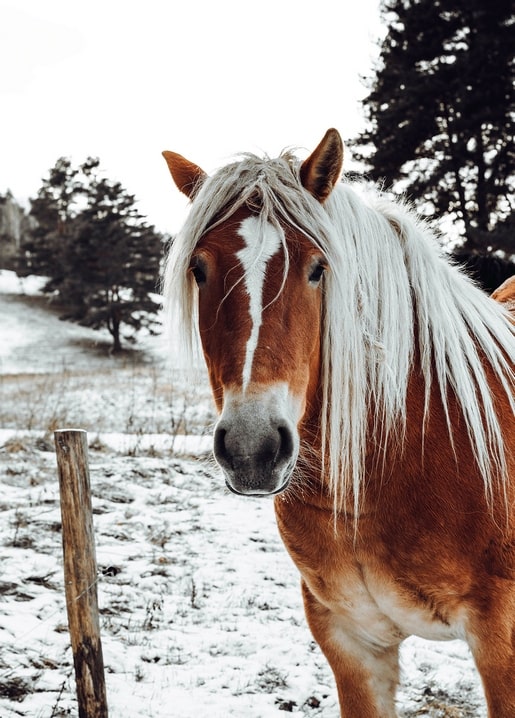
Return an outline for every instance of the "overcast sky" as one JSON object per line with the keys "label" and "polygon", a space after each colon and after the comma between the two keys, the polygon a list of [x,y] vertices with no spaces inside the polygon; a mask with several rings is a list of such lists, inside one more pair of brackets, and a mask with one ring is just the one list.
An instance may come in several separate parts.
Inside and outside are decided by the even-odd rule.
{"label": "overcast sky", "polygon": [[175,190],[160,154],[163,149],[178,151],[211,172],[239,151],[263,151],[276,156],[286,145],[313,149],[329,126],[336,126],[345,138],[354,137],[364,124],[358,100],[367,93],[361,77],[370,74],[377,52],[377,40],[381,32],[377,0],[362,0],[348,5],[340,0],[171,0],[87,0],[0,0],[0,57],[2,76],[0,83],[0,193],[9,189],[22,201],[35,194],[48,170],[63,154],[79,164],[89,155],[99,156],[107,177],[119,181],[140,200],[140,210],[161,230],[175,232],[182,221],[186,205]]}

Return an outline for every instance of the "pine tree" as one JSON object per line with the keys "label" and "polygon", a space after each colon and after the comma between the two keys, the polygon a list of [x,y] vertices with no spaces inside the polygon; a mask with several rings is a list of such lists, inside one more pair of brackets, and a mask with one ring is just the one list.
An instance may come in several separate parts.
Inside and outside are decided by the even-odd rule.
{"label": "pine tree", "polygon": [[30,224],[28,216],[25,210],[17,201],[9,189],[5,194],[0,193],[0,268],[17,270],[19,250],[22,241],[28,234],[30,230]]}
{"label": "pine tree", "polygon": [[161,304],[153,295],[157,290],[163,239],[137,210],[135,197],[126,191],[119,182],[113,182],[102,176],[98,158],[88,158],[79,168],[74,168],[68,158],[60,158],[32,202],[31,213],[38,225],[30,240],[22,247],[26,273],[39,273],[49,278],[44,291],[57,292],[64,309],[64,317],[96,329],[106,327],[113,338],[113,352],[121,351],[121,326],[127,324],[134,332],[145,327],[152,333],[158,323],[155,316]]}
{"label": "pine tree", "polygon": [[31,233],[22,243],[18,269],[19,275],[38,274],[49,278],[45,290],[51,292],[58,288],[66,274],[62,251],[69,241],[77,200],[83,189],[79,179],[79,170],[72,167],[71,162],[68,158],[60,157],[45,179],[35,198],[31,199],[30,217],[34,220],[34,226]]}
{"label": "pine tree", "polygon": [[162,238],[137,210],[135,198],[124,189],[120,183],[94,176],[88,188],[86,207],[75,217],[73,241],[69,245],[66,262],[70,270],[66,291],[81,299],[75,303],[76,317],[84,324],[94,328],[107,327],[113,338],[115,352],[121,349],[120,327],[123,323],[137,330],[145,327],[151,331],[156,324],[154,317],[161,304],[151,296],[157,291],[160,259],[162,254]]}
{"label": "pine tree", "polygon": [[507,0],[493,0],[486,4],[481,0],[391,0],[383,4],[383,17],[389,29],[381,48],[380,63],[369,94],[363,101],[368,126],[355,143],[356,154],[367,163],[370,177],[387,183],[406,193],[424,214],[452,219],[454,232],[467,252],[503,251],[509,254],[515,253],[513,191],[514,176],[513,51],[515,40],[512,6]]}

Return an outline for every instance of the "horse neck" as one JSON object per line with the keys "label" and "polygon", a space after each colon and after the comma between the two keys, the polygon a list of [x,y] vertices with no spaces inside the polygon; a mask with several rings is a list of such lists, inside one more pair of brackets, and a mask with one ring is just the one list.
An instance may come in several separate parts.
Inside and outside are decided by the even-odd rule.
{"label": "horse neck", "polygon": [[[404,421],[400,420],[398,430],[394,430],[387,439],[381,434],[381,426],[377,425],[381,411],[371,403],[368,412],[369,417],[365,453],[365,464],[366,480],[362,484],[372,491],[374,484],[382,485],[386,471],[393,474],[406,461],[413,466],[417,465],[422,466],[428,457],[423,454],[429,448],[425,445],[424,434],[426,430],[437,434],[441,439],[441,443],[447,445],[444,451],[452,455],[454,451],[452,440],[444,441],[448,435],[448,418],[457,424],[459,411],[455,397],[449,397],[448,416],[442,402],[439,388],[436,383],[432,384],[429,401],[431,408],[430,416],[426,417],[426,390],[425,383],[417,348],[414,357],[409,378],[406,400],[406,411]],[[333,500],[329,493],[324,471],[322,465],[323,458],[322,443],[322,413],[323,409],[321,379],[320,373],[310,383],[310,389],[306,398],[306,411],[299,428],[301,443],[300,470],[304,475],[308,473],[311,496],[307,501],[322,505],[333,511]],[[463,451],[470,454],[470,447],[463,446]],[[309,491],[303,494],[309,496]]]}

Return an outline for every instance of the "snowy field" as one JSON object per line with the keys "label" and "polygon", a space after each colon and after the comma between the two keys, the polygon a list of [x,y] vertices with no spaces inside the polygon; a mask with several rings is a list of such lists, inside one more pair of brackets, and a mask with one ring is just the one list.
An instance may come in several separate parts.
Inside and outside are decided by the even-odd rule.
{"label": "snowy field", "polygon": [[[336,694],[331,672],[305,625],[297,572],[283,549],[274,521],[272,500],[240,498],[227,492],[209,455],[209,433],[215,417],[203,372],[192,387],[166,363],[163,339],[149,339],[140,347],[114,359],[109,353],[109,336],[60,321],[54,309],[38,293],[35,281],[20,282],[10,273],[0,271],[0,538],[2,557],[0,576],[0,718],[53,718],[78,715],[64,596],[58,486],[52,431],[76,426],[87,430],[97,552],[99,606],[110,718],[270,718],[284,715],[339,718]],[[479,680],[467,647],[460,642],[438,643],[410,638],[402,648],[402,682],[398,698],[399,715],[458,718],[487,716]]]}

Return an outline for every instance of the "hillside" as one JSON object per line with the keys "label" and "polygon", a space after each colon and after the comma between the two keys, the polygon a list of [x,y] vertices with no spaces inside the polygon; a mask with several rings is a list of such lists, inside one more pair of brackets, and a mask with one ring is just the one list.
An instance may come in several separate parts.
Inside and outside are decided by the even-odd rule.
{"label": "hillside", "polygon": [[[36,277],[18,278],[14,272],[0,269],[0,325],[2,340],[0,348],[1,373],[42,372],[55,372],[67,367],[93,369],[112,364],[111,350],[113,337],[105,330],[96,331],[72,322],[61,321],[59,317],[62,311],[48,295],[43,295],[39,290],[45,281]],[[163,362],[167,360],[165,343],[162,337],[146,337],[138,342],[134,351],[126,350],[121,364],[144,362]]]}
{"label": "hillside", "polygon": [[118,356],[111,354],[112,340],[107,331],[97,331],[59,319],[60,310],[38,291],[42,282],[33,276],[21,281],[12,272],[0,271],[0,375],[0,430],[20,430],[51,431],[57,427],[74,426],[105,435],[104,439],[109,443],[115,439],[115,435],[134,436],[141,442],[149,435],[161,435],[160,442],[171,436],[206,433],[206,427],[214,418],[204,373],[200,371],[198,382],[191,384],[185,381],[180,365],[167,350],[163,336],[145,338]]}
{"label": "hillside", "polygon": [[[90,467],[99,572],[98,591],[110,718],[277,718],[284,715],[338,718],[334,683],[327,664],[312,639],[304,620],[297,574],[282,545],[275,526],[272,501],[237,497],[227,492],[206,450],[214,417],[205,375],[191,386],[167,358],[163,339],[148,339],[141,347],[116,358],[109,354],[109,337],[62,321],[39,293],[34,279],[21,284],[12,274],[0,271],[0,538],[3,558],[0,579],[0,713],[3,718],[59,718],[77,714],[63,584],[59,500],[52,430],[72,425],[87,429],[90,440]],[[468,650],[462,642],[434,643],[411,638],[403,648],[399,711],[402,716],[481,718],[486,715],[478,678]]]}

